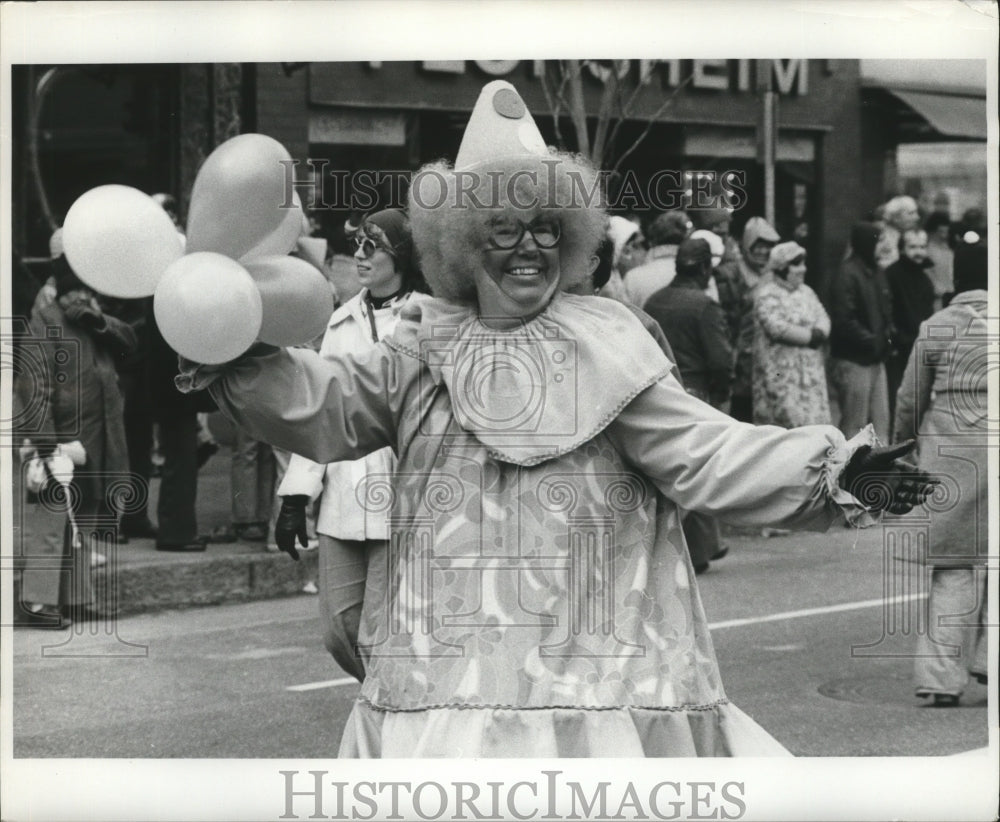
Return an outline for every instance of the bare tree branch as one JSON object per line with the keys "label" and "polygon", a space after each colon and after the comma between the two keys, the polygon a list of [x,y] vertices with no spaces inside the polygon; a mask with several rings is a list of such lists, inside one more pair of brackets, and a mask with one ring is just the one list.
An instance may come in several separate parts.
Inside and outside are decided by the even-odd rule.
{"label": "bare tree branch", "polygon": [[582,66],[579,60],[566,60],[566,66],[570,106],[569,108],[576,133],[578,151],[585,156],[590,157],[591,153],[582,83]]}
{"label": "bare tree branch", "polygon": [[545,97],[547,105],[553,118],[554,132],[558,146],[562,149],[566,148],[565,141],[562,134],[560,124],[560,119],[562,103],[562,96],[560,95],[554,98],[549,87],[548,79],[548,64],[543,62],[543,67],[541,75],[541,82],[543,93]]}
{"label": "bare tree branch", "polygon": [[623,162],[629,155],[635,151],[648,135],[656,121],[663,112],[667,110],[681,90],[687,86],[691,81],[693,75],[690,75],[679,84],[663,102],[657,110],[647,119],[646,127],[643,131],[629,147],[626,151],[619,156],[611,171],[617,171]]}

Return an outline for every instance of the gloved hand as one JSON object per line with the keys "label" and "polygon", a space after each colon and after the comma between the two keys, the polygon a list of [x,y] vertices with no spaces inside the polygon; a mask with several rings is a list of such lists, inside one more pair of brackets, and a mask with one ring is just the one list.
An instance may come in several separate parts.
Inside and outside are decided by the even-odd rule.
{"label": "gloved hand", "polygon": [[294,560],[298,561],[300,557],[295,547],[295,540],[297,536],[301,546],[305,548],[308,544],[308,537],[306,519],[306,507],[311,499],[306,495],[290,495],[282,497],[282,505],[275,526],[275,541],[279,548],[290,555]]}
{"label": "gloved hand", "polygon": [[66,318],[75,324],[90,330],[102,330],[106,324],[104,315],[92,301],[86,300],[73,300],[66,303],[63,308]]}
{"label": "gloved hand", "polygon": [[888,511],[893,514],[904,514],[925,501],[940,481],[897,460],[912,452],[916,445],[916,440],[910,439],[893,446],[879,447],[863,446],[857,450],[846,467],[840,479],[840,485],[870,509]]}
{"label": "gloved hand", "polygon": [[811,330],[811,338],[807,345],[811,348],[818,348],[826,341],[827,337],[820,328],[814,326]]}

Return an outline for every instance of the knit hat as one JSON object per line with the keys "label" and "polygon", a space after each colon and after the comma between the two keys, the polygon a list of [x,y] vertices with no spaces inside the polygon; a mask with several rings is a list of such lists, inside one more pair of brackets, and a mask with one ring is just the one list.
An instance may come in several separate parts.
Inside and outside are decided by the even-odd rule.
{"label": "knit hat", "polygon": [[[361,225],[361,230],[373,238],[383,242],[387,250],[394,255],[399,263],[408,261],[412,251],[412,240],[409,229],[408,221],[404,212],[399,209],[386,209],[366,216]],[[370,230],[374,227],[375,231]]]}
{"label": "knit hat", "polygon": [[712,256],[710,246],[706,240],[699,238],[689,238],[680,243],[678,249],[675,264],[678,270],[694,266],[710,260]]}
{"label": "knit hat", "polygon": [[607,234],[613,245],[614,250],[612,258],[612,267],[617,268],[625,245],[640,232],[639,227],[632,221],[619,216],[611,216],[609,220]]}
{"label": "knit hat", "polygon": [[49,244],[50,258],[53,259],[63,256],[64,252],[63,235],[63,230],[61,227],[56,229],[50,237]]}
{"label": "knit hat", "polygon": [[806,254],[806,250],[796,242],[790,241],[789,242],[781,243],[772,248],[768,262],[767,267],[770,271],[783,271],[797,258],[804,258]]}
{"label": "knit hat", "polygon": [[988,247],[986,242],[981,241],[974,244],[961,242],[956,245],[954,256],[954,265],[953,272],[955,293],[987,288],[988,274]]}
{"label": "knit hat", "polygon": [[698,229],[690,234],[690,239],[703,239],[710,247],[713,268],[719,265],[725,252],[725,244],[721,237],[714,232],[708,229]]}
{"label": "knit hat", "polygon": [[669,211],[656,217],[648,227],[647,238],[652,246],[670,245],[679,244],[687,237],[692,225],[688,215],[682,211]]}
{"label": "knit hat", "polygon": [[861,221],[854,224],[851,230],[850,241],[852,253],[870,266],[875,266],[875,249],[881,233],[880,229],[873,223]]}
{"label": "knit hat", "polygon": [[745,254],[748,254],[755,242],[762,241],[776,244],[781,241],[780,235],[764,217],[756,216],[750,218],[745,225],[741,241],[741,246]]}

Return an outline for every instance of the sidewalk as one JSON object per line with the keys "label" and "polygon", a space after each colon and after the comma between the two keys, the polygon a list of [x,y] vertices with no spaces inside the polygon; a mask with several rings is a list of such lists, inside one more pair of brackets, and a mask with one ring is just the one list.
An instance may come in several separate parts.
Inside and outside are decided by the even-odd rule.
{"label": "sidewalk", "polygon": [[[107,565],[93,570],[94,599],[97,610],[124,616],[170,609],[267,599],[301,594],[309,582],[315,581],[317,572],[317,552],[300,551],[300,561],[296,562],[283,552],[268,553],[263,543],[210,544],[204,553],[172,553],[156,551],[152,539],[130,539],[129,543],[107,551]],[[213,528],[230,524],[230,449],[223,446],[199,472],[197,510],[199,533],[209,533]],[[19,479],[20,465],[14,461],[14,544],[12,554],[17,557],[24,540],[43,540],[54,546],[61,541],[64,518],[44,511],[37,506],[24,504]],[[148,509],[154,522],[159,489],[159,479],[152,479]]]}

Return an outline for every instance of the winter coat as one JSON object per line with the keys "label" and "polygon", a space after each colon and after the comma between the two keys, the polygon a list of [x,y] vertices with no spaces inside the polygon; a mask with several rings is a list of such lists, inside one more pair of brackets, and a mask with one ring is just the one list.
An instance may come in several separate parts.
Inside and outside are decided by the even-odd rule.
{"label": "winter coat", "polygon": [[892,306],[888,283],[884,272],[865,263],[855,253],[845,261],[831,288],[831,357],[843,359],[862,365],[872,365],[885,362],[891,352]]}
{"label": "winter coat", "polygon": [[789,428],[815,424],[831,424],[824,354],[820,349],[808,346],[813,328],[818,328],[829,336],[830,320],[814,291],[803,283],[794,288],[769,274],[756,289],[753,367],[753,420],[755,424],[774,424]]}
{"label": "winter coat", "polygon": [[886,276],[892,296],[894,333],[893,340],[897,354],[905,364],[919,331],[920,324],[934,313],[935,289],[927,270],[933,265],[928,259],[922,264],[917,264],[905,257],[901,257],[886,270]]}
{"label": "winter coat", "polygon": [[[904,521],[927,533],[926,556],[906,555],[934,566],[981,566],[986,564],[988,524],[988,436],[991,432],[987,403],[991,336],[988,327],[986,290],[975,290],[958,294],[947,307],[922,323],[897,394],[894,431],[897,441],[917,437],[919,467],[944,481],[940,490],[926,505],[911,512]],[[918,547],[922,540],[914,539],[913,544]]]}
{"label": "winter coat", "polygon": [[[370,501],[390,492],[391,479],[396,467],[396,459],[391,448],[383,448],[356,460],[334,462],[324,465],[293,453],[284,477],[277,491],[278,496],[309,495],[313,500],[322,493],[316,527],[318,533],[344,540],[383,540],[389,538],[385,516]],[[425,296],[414,291],[374,311],[367,299],[368,289],[363,289],[332,314],[319,351],[320,356],[333,360],[371,348],[381,339],[391,334],[399,321],[400,313],[406,305]]]}
{"label": "winter coat", "polygon": [[729,343],[728,330],[723,310],[690,280],[682,279],[659,291],[646,302],[646,312],[658,322],[669,342],[686,389],[700,399],[718,408],[728,399],[733,375],[733,352]]}
{"label": "winter coat", "polygon": [[84,447],[88,459],[83,469],[89,472],[127,472],[129,467],[123,417],[123,400],[115,360],[131,355],[136,346],[136,339],[130,325],[105,314],[105,329],[99,333],[69,322],[57,300],[39,309],[31,319],[32,336],[41,342],[36,346],[51,377],[38,386],[42,412],[40,431],[54,434],[54,442],[65,443],[79,440]]}

